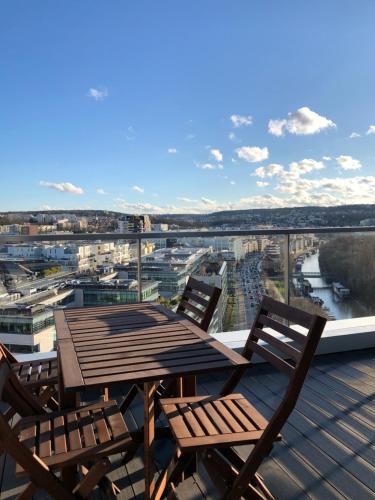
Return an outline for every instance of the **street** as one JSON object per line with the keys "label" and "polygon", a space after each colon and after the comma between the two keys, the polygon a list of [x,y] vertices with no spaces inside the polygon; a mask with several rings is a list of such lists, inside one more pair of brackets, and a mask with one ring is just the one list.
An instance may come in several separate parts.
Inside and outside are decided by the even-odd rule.
{"label": "street", "polygon": [[261,282],[261,266],[262,254],[257,252],[255,253],[248,254],[240,264],[239,268],[236,272],[235,302],[236,306],[236,316],[235,329],[238,330],[249,329],[252,324],[256,311],[256,307],[260,302],[262,296],[265,292]]}

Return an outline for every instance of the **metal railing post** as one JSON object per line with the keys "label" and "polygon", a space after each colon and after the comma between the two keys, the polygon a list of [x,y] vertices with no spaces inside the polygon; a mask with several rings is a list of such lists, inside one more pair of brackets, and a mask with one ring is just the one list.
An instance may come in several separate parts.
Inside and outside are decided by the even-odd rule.
{"label": "metal railing post", "polygon": [[137,271],[138,291],[138,302],[142,302],[142,291],[141,272],[141,267],[142,261],[141,263],[142,253],[142,242],[141,238],[138,238],[137,243]]}
{"label": "metal railing post", "polygon": [[284,261],[284,286],[285,300],[286,304],[290,304],[290,234],[288,233],[285,238]]}

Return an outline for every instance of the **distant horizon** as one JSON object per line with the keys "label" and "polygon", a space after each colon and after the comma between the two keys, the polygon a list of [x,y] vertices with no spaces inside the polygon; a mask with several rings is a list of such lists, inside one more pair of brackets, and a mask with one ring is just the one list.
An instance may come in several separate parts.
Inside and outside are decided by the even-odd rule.
{"label": "distant horizon", "polygon": [[286,207],[243,209],[238,210],[236,209],[209,212],[195,213],[154,213],[140,212],[137,214],[133,214],[129,212],[124,212],[116,210],[87,208],[69,209],[30,210],[0,211],[0,215],[15,214],[25,214],[48,213],[81,212],[110,212],[125,215],[144,215],[160,217],[167,216],[171,216],[175,217],[182,216],[190,216],[211,215],[230,212],[241,212],[262,211],[281,210],[316,209],[354,208],[365,207],[373,207],[375,211],[375,203],[360,203],[356,204],[345,204],[329,206],[313,205]]}

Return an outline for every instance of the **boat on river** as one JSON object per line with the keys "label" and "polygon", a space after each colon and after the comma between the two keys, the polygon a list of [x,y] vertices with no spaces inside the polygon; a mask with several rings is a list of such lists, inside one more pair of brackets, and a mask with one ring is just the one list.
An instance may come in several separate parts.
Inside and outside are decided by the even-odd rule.
{"label": "boat on river", "polygon": [[337,282],[333,282],[332,285],[333,293],[334,291],[335,295],[341,299],[344,299],[350,296],[350,292],[349,288],[346,287],[341,284],[342,283]]}

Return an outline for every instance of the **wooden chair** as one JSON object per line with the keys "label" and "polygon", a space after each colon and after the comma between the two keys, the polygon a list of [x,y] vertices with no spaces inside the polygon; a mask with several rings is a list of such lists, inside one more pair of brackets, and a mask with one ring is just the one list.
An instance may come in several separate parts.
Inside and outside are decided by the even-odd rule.
{"label": "wooden chair", "polygon": [[[325,319],[265,297],[261,304],[242,354],[250,360],[254,353],[270,363],[289,376],[289,382],[284,396],[270,421],[266,420],[246,399],[242,394],[231,394],[245,370],[234,372],[223,387],[219,396],[205,396],[165,399],[159,401],[161,408],[168,420],[176,445],[176,452],[169,466],[159,479],[156,490],[155,498],[160,498],[161,492],[172,483],[177,482],[190,462],[197,454],[225,499],[252,498],[273,498],[257,471],[263,460],[270,452],[274,442],[281,439],[280,432],[295,405],[325,325]],[[254,445],[248,459],[244,462],[231,447],[243,444],[250,444]],[[293,345],[284,342],[275,335],[275,331],[293,341]],[[287,325],[284,320],[303,327],[304,333]]]}
{"label": "wooden chair", "polygon": [[38,400],[41,405],[47,404],[51,410],[58,410],[58,404],[54,397],[58,391],[56,389],[58,381],[58,363],[56,357],[46,358],[38,360],[19,362],[7,348],[0,342],[0,352],[2,352],[16,375],[23,386],[36,395]]}
{"label": "wooden chair", "polygon": [[183,293],[178,307],[176,312],[181,316],[183,316],[207,332],[221,294],[221,289],[217,287],[212,287],[203,282],[190,277],[189,278]]}
{"label": "wooden chair", "polygon": [[[104,479],[109,466],[108,456],[131,448],[132,441],[122,415],[114,401],[83,406],[73,410],[47,413],[21,384],[1,351],[0,351],[0,394],[1,408],[7,405],[22,417],[14,428],[9,425],[9,410],[0,414],[0,445],[16,462],[16,473],[29,475],[30,482],[19,498],[26,499],[32,497],[38,489],[45,490],[52,498],[61,500],[87,497],[96,485]],[[67,482],[55,473],[60,470],[65,471],[80,465],[83,477],[69,489]]]}
{"label": "wooden chair", "polygon": [[[189,277],[187,284],[182,295],[180,303],[177,309],[177,314],[184,317],[207,332],[221,294],[221,289],[217,287],[212,287],[196,279]],[[135,384],[130,389],[121,405],[121,412],[125,411],[139,392],[143,395],[143,388]],[[168,397],[176,384],[173,381],[166,385],[162,380],[157,389],[157,397]]]}

